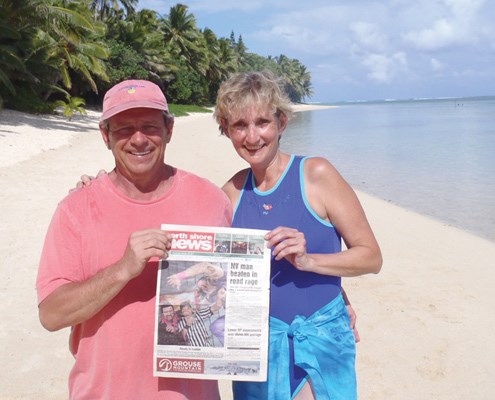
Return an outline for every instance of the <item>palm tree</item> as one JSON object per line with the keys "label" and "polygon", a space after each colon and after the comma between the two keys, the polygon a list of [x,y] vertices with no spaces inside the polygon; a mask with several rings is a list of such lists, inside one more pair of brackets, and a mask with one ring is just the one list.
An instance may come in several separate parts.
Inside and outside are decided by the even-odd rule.
{"label": "palm tree", "polygon": [[138,3],[138,0],[91,0],[90,8],[94,15],[95,19],[99,18],[100,20],[104,20],[111,15],[117,11],[121,10],[120,5],[123,7],[127,15],[133,14]]}
{"label": "palm tree", "polygon": [[[162,80],[168,81],[173,78],[173,72],[176,71],[177,67],[167,47],[163,42],[163,36],[161,32],[161,23],[156,12],[149,10],[142,10],[126,17],[114,15],[107,18],[107,32],[106,37],[108,42],[115,43],[117,47],[126,47],[132,49],[137,56],[135,62],[147,70],[157,83]],[[120,78],[130,78],[130,76]]]}
{"label": "palm tree", "polygon": [[306,67],[300,63],[297,59],[291,59],[282,54],[276,58],[278,73],[284,83],[284,87],[292,102],[301,102],[306,97],[312,96],[311,77],[309,71],[307,71]]}
{"label": "palm tree", "polygon": [[277,65],[274,59],[270,57],[263,57],[257,54],[253,53],[246,53],[244,57],[244,63],[240,66],[240,70],[244,72],[255,71],[261,71],[265,69],[270,70],[277,75],[279,74]]}
{"label": "palm tree", "polygon": [[208,50],[207,57],[208,55],[208,69],[206,72],[206,77],[211,81],[220,80],[222,76],[221,66],[219,59],[219,43],[217,38],[214,32],[210,28],[205,28],[202,33]]}
{"label": "palm tree", "polygon": [[310,73],[305,66],[299,63],[298,73],[299,77],[298,81],[299,83],[299,92],[301,96],[301,100],[303,100],[307,97],[311,97],[313,94],[313,88],[311,82],[311,75]]}
{"label": "palm tree", "polygon": [[108,79],[104,62],[109,57],[108,49],[102,42],[105,28],[103,24],[91,21],[89,9],[84,2],[67,3],[67,8],[53,7],[48,19],[51,29],[50,31],[40,31],[37,37],[39,46],[45,46],[47,64],[57,69],[59,76],[55,83],[61,82],[67,90],[72,88],[72,74],[78,74],[90,86],[92,91],[98,92],[97,86],[93,77],[97,76],[104,80]]}
{"label": "palm tree", "polygon": [[[17,50],[13,43],[20,41],[21,36],[17,29],[9,24],[10,21],[7,17],[7,9],[2,3],[0,6],[0,88],[4,87],[11,95],[15,95],[16,91],[10,77],[16,70],[25,74],[26,71],[24,63],[17,53]],[[3,102],[0,89],[0,109],[2,106]]]}
{"label": "palm tree", "polygon": [[15,98],[17,81],[30,82],[36,84],[40,81],[29,70],[26,66],[26,55],[29,51],[31,41],[42,21],[42,15],[46,12],[47,6],[44,1],[33,1],[0,1],[0,106],[3,106],[3,98]]}
{"label": "palm tree", "polygon": [[[1,56],[2,62],[9,64],[3,70],[2,81],[10,91],[9,102],[18,108],[27,107],[42,107],[44,112],[49,106],[47,100],[54,91],[66,93],[65,89],[71,90],[73,78],[79,78],[95,92],[98,90],[93,77],[98,76],[106,80],[105,66],[103,62],[107,55],[106,47],[101,44],[103,29],[101,23],[92,23],[89,8],[89,0],[74,2],[63,0],[25,0],[13,1],[3,0],[0,5],[1,46],[3,55],[8,53],[9,57]],[[13,97],[10,85],[14,87],[17,95]],[[35,104],[37,98],[46,101]],[[12,36],[12,30],[17,33]],[[25,105],[19,105],[24,101]]]}
{"label": "palm tree", "polygon": [[203,33],[208,51],[208,59],[209,63],[207,72],[206,73],[206,79],[208,86],[208,99],[212,104],[215,100],[216,94],[221,82],[232,72],[236,70],[236,58],[226,39],[218,39],[212,29],[204,28]]}
{"label": "palm tree", "polygon": [[169,47],[172,53],[182,60],[193,70],[200,73],[200,75],[205,76],[208,66],[207,53],[205,39],[197,27],[195,18],[193,14],[188,13],[188,7],[182,4],[178,4],[171,8],[167,19],[163,19],[163,37],[165,42]]}
{"label": "palm tree", "polygon": [[222,38],[218,40],[219,50],[218,56],[222,71],[222,80],[229,76],[232,73],[238,71],[239,67],[238,59],[235,51],[231,48],[229,39]]}

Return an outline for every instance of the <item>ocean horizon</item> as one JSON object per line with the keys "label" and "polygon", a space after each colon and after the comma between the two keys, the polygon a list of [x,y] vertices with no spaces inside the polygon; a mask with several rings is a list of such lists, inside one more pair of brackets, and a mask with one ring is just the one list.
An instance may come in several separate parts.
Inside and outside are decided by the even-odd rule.
{"label": "ocean horizon", "polygon": [[304,104],[319,105],[363,105],[376,104],[399,103],[431,102],[457,102],[457,105],[461,105],[466,101],[491,101],[495,100],[495,95],[485,95],[483,96],[475,96],[453,97],[446,96],[442,97],[431,97],[417,98],[379,99],[367,99],[369,100],[361,99],[341,101],[319,102],[308,102]]}
{"label": "ocean horizon", "polygon": [[283,150],[291,153],[326,157],[354,188],[400,206],[431,217],[448,224],[495,242],[495,96],[473,97],[396,100],[382,100],[324,103],[318,103],[337,107],[296,113],[283,136],[281,144]]}

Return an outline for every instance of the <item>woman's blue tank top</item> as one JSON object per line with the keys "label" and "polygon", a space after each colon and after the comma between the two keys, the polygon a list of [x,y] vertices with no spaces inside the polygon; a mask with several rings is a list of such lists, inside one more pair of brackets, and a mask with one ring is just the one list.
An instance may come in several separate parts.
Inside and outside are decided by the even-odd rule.
{"label": "woman's blue tank top", "polygon": [[[268,191],[262,192],[256,188],[253,173],[249,171],[235,211],[232,225],[233,227],[271,230],[279,226],[285,226],[297,229],[304,233],[307,243],[307,253],[335,253],[341,251],[341,237],[332,224],[320,218],[310,207],[305,195],[303,167],[305,158],[292,155],[288,166],[275,186]],[[272,258],[271,265],[271,274],[270,315],[290,324],[296,315],[300,315],[308,317],[334,299],[341,291],[341,277],[299,271],[285,259],[277,261]]]}

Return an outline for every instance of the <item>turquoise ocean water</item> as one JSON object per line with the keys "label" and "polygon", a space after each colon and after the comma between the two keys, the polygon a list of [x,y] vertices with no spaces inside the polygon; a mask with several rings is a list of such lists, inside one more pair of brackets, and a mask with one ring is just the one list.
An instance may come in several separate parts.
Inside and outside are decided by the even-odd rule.
{"label": "turquoise ocean water", "polygon": [[369,102],[338,104],[336,108],[296,113],[282,139],[282,148],[291,153],[322,156],[328,158],[354,188],[398,205],[435,218],[441,221],[495,242],[495,97],[476,98]]}

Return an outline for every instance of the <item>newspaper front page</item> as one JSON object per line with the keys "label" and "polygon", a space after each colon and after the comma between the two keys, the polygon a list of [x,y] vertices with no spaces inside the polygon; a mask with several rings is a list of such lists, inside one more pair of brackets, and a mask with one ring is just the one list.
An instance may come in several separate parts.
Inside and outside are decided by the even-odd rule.
{"label": "newspaper front page", "polygon": [[162,225],[162,229],[172,234],[172,247],[167,260],[161,260],[158,274],[155,328],[154,375],[162,377],[177,377],[197,379],[226,379],[244,381],[266,381],[267,370],[269,305],[270,250],[266,246],[264,235],[268,232],[262,230],[174,225]]}

